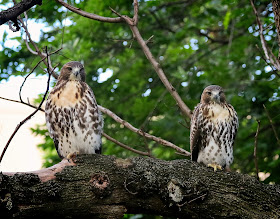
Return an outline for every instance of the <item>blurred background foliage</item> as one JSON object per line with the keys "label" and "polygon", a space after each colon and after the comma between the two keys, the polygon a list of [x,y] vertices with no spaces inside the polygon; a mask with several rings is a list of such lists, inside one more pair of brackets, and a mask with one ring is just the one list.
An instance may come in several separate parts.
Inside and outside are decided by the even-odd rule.
{"label": "blurred background foliage", "polygon": [[[263,105],[266,107],[276,131],[276,135],[280,136],[280,80],[273,70],[262,58],[262,53],[257,24],[249,0],[185,0],[181,1],[163,0],[158,1],[140,0],[139,5],[139,29],[144,39],[148,39],[153,35],[152,41],[148,44],[153,54],[160,63],[167,76],[187,105],[192,109],[199,101],[202,90],[210,84],[218,84],[226,90],[227,99],[235,108],[238,114],[240,126],[235,145],[233,170],[248,174],[255,175],[255,170],[253,154],[257,120],[262,121],[258,138],[258,165],[265,183],[280,183],[280,144],[277,140]],[[60,63],[59,68],[68,61],[77,60],[84,62],[87,75],[87,82],[93,90],[99,104],[109,109],[136,127],[167,140],[189,151],[189,119],[182,116],[175,102],[165,88],[132,35],[129,27],[125,24],[104,23],[88,19],[68,11],[54,1],[43,1],[43,5],[35,7],[28,11],[28,22],[44,23],[47,29],[42,30],[38,44],[41,49],[48,45],[48,50],[54,51],[62,46],[63,50],[51,57],[53,65]],[[13,39],[21,43],[19,47],[10,48],[4,45],[8,34],[4,31],[0,54],[0,80],[8,80],[11,75],[25,75],[40,59],[29,52],[21,36]],[[175,159],[186,159],[172,150],[149,140],[147,144],[144,138],[128,130],[104,114],[105,122],[104,131],[119,141],[139,150],[148,151],[147,146],[155,158],[168,160]],[[68,0],[68,3],[87,11],[104,16],[115,17],[109,7],[124,15],[133,16],[132,0],[111,1],[107,0]],[[278,47],[271,1],[256,0],[255,4],[258,10],[265,29],[264,34],[268,45],[277,57]],[[38,145],[44,152],[46,167],[59,162],[53,143],[46,130],[45,124],[39,124],[31,130],[37,135],[44,136],[45,141]],[[114,155],[125,158],[138,155],[122,148],[103,138],[103,152],[107,155]],[[36,75],[45,74],[42,69],[36,68]],[[126,215],[127,218],[140,218],[142,217]],[[1,4],[12,3],[6,0]],[[26,36],[22,30],[22,37]]]}

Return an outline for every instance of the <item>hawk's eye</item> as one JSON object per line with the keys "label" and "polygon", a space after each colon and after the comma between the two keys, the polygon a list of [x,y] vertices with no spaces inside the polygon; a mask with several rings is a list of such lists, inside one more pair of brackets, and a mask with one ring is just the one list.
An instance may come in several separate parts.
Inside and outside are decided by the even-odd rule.
{"label": "hawk's eye", "polygon": [[220,90],[219,95],[223,94],[223,91],[221,91]]}
{"label": "hawk's eye", "polygon": [[211,92],[205,92],[209,95],[211,95]]}
{"label": "hawk's eye", "polygon": [[66,68],[70,71],[72,71],[72,67],[68,67]]}

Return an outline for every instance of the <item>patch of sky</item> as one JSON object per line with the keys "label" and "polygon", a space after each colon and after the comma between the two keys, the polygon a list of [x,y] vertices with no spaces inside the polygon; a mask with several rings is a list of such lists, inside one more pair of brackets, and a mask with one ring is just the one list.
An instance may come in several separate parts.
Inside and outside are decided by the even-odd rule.
{"label": "patch of sky", "polygon": [[189,83],[187,82],[182,82],[181,85],[183,87],[187,87]]}
{"label": "patch of sky", "polygon": [[144,97],[146,97],[150,95],[151,91],[151,89],[147,89],[142,95]]}
{"label": "patch of sky", "polygon": [[111,77],[112,77],[113,73],[113,70],[108,68],[104,71],[103,72],[103,68],[99,68],[97,71],[99,74],[97,82],[100,83],[102,83],[106,81]]}
{"label": "patch of sky", "polygon": [[190,40],[190,46],[191,46],[193,50],[198,50],[198,48],[199,48],[197,44],[198,42],[198,40],[193,38]]}

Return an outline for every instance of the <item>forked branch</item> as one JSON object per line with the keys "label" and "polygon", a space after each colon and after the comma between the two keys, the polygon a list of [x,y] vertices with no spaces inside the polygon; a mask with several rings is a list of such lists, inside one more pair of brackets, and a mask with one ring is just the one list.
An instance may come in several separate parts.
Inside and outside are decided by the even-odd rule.
{"label": "forked branch", "polygon": [[105,108],[99,105],[98,106],[100,110],[100,111],[114,119],[117,122],[124,125],[125,127],[134,132],[146,138],[154,141],[164,146],[170,147],[174,149],[180,153],[186,155],[184,156],[188,156],[192,155],[187,151],[181,148],[170,142],[155,136],[149,134],[144,132],[140,129],[138,129],[136,128],[126,121],[122,119],[114,113],[108,109]]}

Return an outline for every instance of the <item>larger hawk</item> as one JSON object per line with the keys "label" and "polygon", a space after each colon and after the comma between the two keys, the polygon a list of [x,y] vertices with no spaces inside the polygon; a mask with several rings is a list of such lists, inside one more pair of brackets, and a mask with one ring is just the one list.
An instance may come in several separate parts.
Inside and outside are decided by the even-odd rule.
{"label": "larger hawk", "polygon": [[198,162],[214,168],[214,171],[224,168],[229,169],[230,164],[233,162],[233,146],[238,127],[238,119],[237,114],[233,107],[227,103],[222,87],[215,85],[211,85],[205,88],[201,96],[201,100],[195,109],[191,121],[190,145],[191,151],[191,159]]}
{"label": "larger hawk", "polygon": [[85,83],[85,75],[84,66],[79,62],[73,61],[67,63],[62,67],[61,72],[56,85],[50,93],[46,102],[45,110],[46,122],[50,136],[53,138],[58,155],[62,158],[66,157],[70,154],[76,153],[83,154],[88,154],[101,153],[101,137],[103,125],[103,119],[98,107],[92,89]]}

